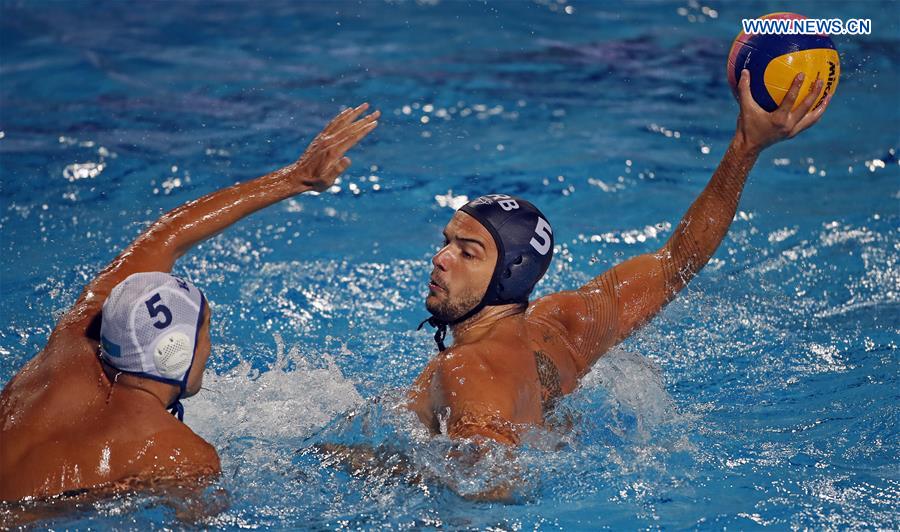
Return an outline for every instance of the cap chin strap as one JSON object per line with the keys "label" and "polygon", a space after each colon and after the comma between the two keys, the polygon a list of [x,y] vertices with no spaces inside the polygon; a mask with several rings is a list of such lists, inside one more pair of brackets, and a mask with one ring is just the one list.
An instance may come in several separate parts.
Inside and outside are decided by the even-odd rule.
{"label": "cap chin strap", "polygon": [[444,342],[448,327],[464,322],[481,311],[484,307],[488,306],[484,301],[488,298],[483,298],[476,306],[459,318],[450,322],[442,320],[433,315],[420,323],[416,330],[421,330],[426,323],[432,327],[436,328],[434,339],[440,352],[446,349]]}
{"label": "cap chin strap", "polygon": [[440,352],[446,349],[444,342],[447,330],[447,323],[437,319],[437,318],[433,316],[424,320],[417,326],[416,331],[421,330],[426,323],[432,327],[437,329],[434,334],[434,340]]}
{"label": "cap chin strap", "polygon": [[193,361],[194,356],[192,355],[191,360],[191,364],[184,376],[178,383],[179,393],[172,402],[165,408],[180,421],[184,422],[184,407],[180,400],[185,395],[187,381]]}
{"label": "cap chin strap", "polygon": [[184,408],[181,399],[185,395],[188,379],[196,357],[196,351],[200,332],[203,322],[203,317],[207,303],[205,295],[200,291],[201,300],[194,340],[193,350],[188,368],[184,376],[179,383],[179,394],[175,399],[166,409],[175,416],[179,421],[183,422],[184,418]]}
{"label": "cap chin strap", "polygon": [[197,324],[195,331],[193,350],[191,354],[190,363],[182,379],[177,384],[179,388],[179,393],[172,403],[165,408],[180,421],[184,422],[184,407],[180,400],[186,392],[188,379],[196,357],[196,351],[200,332],[203,322],[203,317],[207,303],[205,296],[201,291],[201,300]]}
{"label": "cap chin strap", "polygon": [[184,409],[183,405],[180,400],[180,394],[178,399],[176,398],[175,402],[171,404],[167,407],[167,410],[176,417],[179,421],[183,422],[184,418]]}

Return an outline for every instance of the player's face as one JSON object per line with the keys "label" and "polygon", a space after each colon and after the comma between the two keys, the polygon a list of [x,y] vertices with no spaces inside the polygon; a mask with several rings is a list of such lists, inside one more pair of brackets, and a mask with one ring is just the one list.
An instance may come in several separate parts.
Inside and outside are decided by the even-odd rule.
{"label": "player's face", "polygon": [[210,327],[210,306],[207,304],[204,311],[205,315],[204,322],[198,335],[195,355],[188,379],[184,396],[189,397],[194,395],[201,389],[204,371],[211,352]]}
{"label": "player's face", "polygon": [[458,210],[443,231],[444,241],[442,247],[432,258],[433,268],[429,284],[429,293],[426,299],[426,309],[442,321],[451,322],[457,319],[476,306],[484,295],[490,282],[496,264],[498,251],[491,235],[475,218]]}

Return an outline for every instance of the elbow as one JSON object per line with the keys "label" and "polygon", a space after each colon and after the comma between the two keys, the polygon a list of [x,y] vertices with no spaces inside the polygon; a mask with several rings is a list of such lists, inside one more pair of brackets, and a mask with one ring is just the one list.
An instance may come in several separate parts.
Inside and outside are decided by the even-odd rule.
{"label": "elbow", "polygon": [[170,264],[174,262],[188,251],[190,248],[181,241],[179,227],[175,226],[167,219],[168,214],[156,222],[149,228],[144,233],[134,244],[135,248],[141,248],[152,252],[152,254]]}

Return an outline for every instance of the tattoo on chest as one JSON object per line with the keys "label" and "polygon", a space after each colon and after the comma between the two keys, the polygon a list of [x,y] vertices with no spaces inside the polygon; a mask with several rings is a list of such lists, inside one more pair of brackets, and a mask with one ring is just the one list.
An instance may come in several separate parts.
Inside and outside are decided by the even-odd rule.
{"label": "tattoo on chest", "polygon": [[538,375],[541,386],[541,397],[543,412],[547,413],[553,409],[562,394],[558,369],[550,358],[540,350],[534,352]]}

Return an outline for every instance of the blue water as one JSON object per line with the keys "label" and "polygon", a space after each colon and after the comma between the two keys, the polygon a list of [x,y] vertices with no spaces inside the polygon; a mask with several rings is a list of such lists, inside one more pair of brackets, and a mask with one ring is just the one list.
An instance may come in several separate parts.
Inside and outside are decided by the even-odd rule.
{"label": "blue water", "polygon": [[[45,343],[54,323],[93,275],[162,212],[198,196],[294,161],[321,126],[343,106],[368,101],[385,113],[378,130],[351,152],[354,164],[333,192],[296,198],[257,214],[197,248],[175,268],[205,289],[213,305],[213,350],[202,394],[187,402],[187,423],[220,450],[224,474],[215,489],[227,491],[230,507],[204,522],[213,527],[582,529],[587,528],[898,528],[900,496],[898,377],[900,310],[900,128],[900,26],[896,2],[685,2],[614,5],[548,0],[537,2],[212,3],[208,2],[2,2],[0,21],[0,251],[0,382],[6,383]],[[429,334],[412,331],[421,318],[430,258],[455,201],[496,190],[526,196],[541,207],[554,225],[558,254],[537,295],[574,287],[627,257],[659,248],[709,177],[733,132],[737,108],[725,81],[725,57],[742,18],[787,9],[811,16],[873,18],[873,35],[835,38],[844,71],[832,105],[816,128],[765,152],[748,182],[736,220],[714,259],[684,293],[650,324],[599,363],[558,412],[560,428],[532,435],[511,460],[498,451],[472,467],[444,459],[453,442],[428,436],[395,403],[434,350]],[[180,526],[166,500],[125,494],[40,523],[55,528]],[[404,455],[418,477],[352,476],[310,450],[322,442],[363,443]],[[514,505],[467,502],[446,486],[470,493],[503,477],[521,482]]]}

